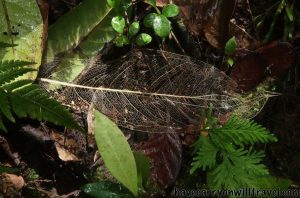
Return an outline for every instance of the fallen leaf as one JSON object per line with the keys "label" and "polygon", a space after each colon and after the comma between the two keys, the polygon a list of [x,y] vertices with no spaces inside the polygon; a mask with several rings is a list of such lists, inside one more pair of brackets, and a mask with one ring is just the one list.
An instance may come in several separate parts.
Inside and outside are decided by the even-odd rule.
{"label": "fallen leaf", "polygon": [[236,58],[230,77],[235,81],[237,82],[238,86],[239,89],[245,92],[249,91],[255,87],[266,78],[267,74],[266,69],[267,68],[269,64],[268,63],[260,54],[256,52],[248,51],[248,52],[243,50],[243,51],[239,52],[241,53],[241,57]]}
{"label": "fallen leaf", "polygon": [[296,57],[293,47],[290,43],[286,42],[276,41],[273,42],[263,46],[256,50],[268,63],[269,67],[270,75],[278,77],[283,74],[295,63]]}
{"label": "fallen leaf", "polygon": [[216,48],[223,48],[225,44],[229,37],[229,23],[233,13],[235,7],[236,1],[237,0],[210,0],[212,1],[208,1],[208,4],[205,11],[201,13],[205,14],[202,18],[203,22],[203,28],[204,34],[206,38],[211,45]]}
{"label": "fallen leaf", "polygon": [[0,174],[0,194],[2,194],[6,197],[20,197],[20,190],[24,187],[25,183],[23,177],[12,174],[11,174],[3,173],[5,174]]}
{"label": "fallen leaf", "polygon": [[72,153],[59,144],[57,143],[55,143],[55,147],[59,157],[62,161],[79,161],[81,160]]}
{"label": "fallen leaf", "polygon": [[145,142],[139,147],[144,154],[145,155],[150,158],[151,164],[151,177],[150,177],[152,181],[158,184],[161,189],[164,189],[171,185],[175,182],[178,175],[181,167],[182,155],[182,148],[180,140],[177,133],[170,128],[169,128],[167,133],[154,135],[146,142]]}

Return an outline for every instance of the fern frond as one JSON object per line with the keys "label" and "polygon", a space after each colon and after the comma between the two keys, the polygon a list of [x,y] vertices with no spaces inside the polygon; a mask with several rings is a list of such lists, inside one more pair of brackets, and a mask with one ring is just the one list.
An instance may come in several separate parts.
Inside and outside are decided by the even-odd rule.
{"label": "fern frond", "polygon": [[0,88],[0,113],[1,111],[3,115],[10,120],[10,121],[15,122],[15,120],[11,112],[9,101],[9,99],[6,91]]}
{"label": "fern frond", "polygon": [[22,79],[20,80],[11,82],[1,86],[0,87],[8,92],[10,92],[16,89],[18,89],[26,85],[34,83],[33,82],[33,81],[29,79]]}
{"label": "fern frond", "polygon": [[26,61],[12,60],[8,60],[4,61],[0,61],[0,72],[2,72],[6,70],[11,70],[9,69],[24,67],[32,64],[34,63]]}
{"label": "fern frond", "polygon": [[7,130],[4,124],[0,113],[0,130],[2,130],[6,132],[7,132]]}
{"label": "fern frond", "polygon": [[259,187],[257,182],[256,178],[268,175],[269,173],[267,169],[261,162],[264,156],[263,152],[249,152],[242,149],[238,149],[230,153],[223,153],[223,151],[221,155],[223,158],[223,162],[214,169],[211,176],[214,176],[213,182],[213,186],[215,189],[219,189],[223,188],[228,189],[238,189],[246,187],[253,188]]}
{"label": "fern frond", "polygon": [[264,143],[277,141],[276,137],[268,132],[267,129],[258,124],[253,121],[236,117],[237,116],[232,116],[224,126],[218,128],[214,128],[210,130],[209,134],[212,140],[216,145],[220,145],[220,147],[222,147],[227,150],[229,149],[228,147],[232,142],[233,144],[241,146],[245,144],[253,144],[257,142]]}
{"label": "fern frond", "polygon": [[21,76],[29,72],[34,71],[35,71],[35,69],[29,68],[12,68],[14,69],[7,70],[1,73],[0,74],[0,86],[4,85],[6,83],[12,82],[11,81],[16,79],[16,78]]}
{"label": "fern frond", "polygon": [[66,109],[62,107],[60,103],[55,100],[50,98],[48,94],[40,89],[38,85],[31,84],[31,85],[26,86],[14,91],[9,94],[9,98],[11,102],[12,110],[20,117],[24,117],[28,116],[31,118],[41,120],[46,120],[59,125],[63,125],[69,128],[72,128],[80,130],[80,127],[74,122],[72,117],[70,113]]}
{"label": "fern frond", "polygon": [[1,49],[9,47],[13,47],[18,46],[16,44],[12,44],[1,42],[0,43],[0,49]]}
{"label": "fern frond", "polygon": [[202,170],[206,170],[208,168],[213,168],[216,164],[216,160],[217,152],[219,151],[217,147],[209,140],[209,137],[201,136],[200,137],[194,145],[198,150],[196,153],[196,155],[193,159],[193,161],[191,165],[193,167],[189,170],[191,174],[195,172],[198,169],[202,168]]}

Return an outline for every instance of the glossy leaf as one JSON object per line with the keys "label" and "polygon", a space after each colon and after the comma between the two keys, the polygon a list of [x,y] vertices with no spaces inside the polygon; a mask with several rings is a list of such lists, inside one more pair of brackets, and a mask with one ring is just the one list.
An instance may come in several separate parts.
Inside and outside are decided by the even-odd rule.
{"label": "glossy leaf", "polygon": [[140,149],[146,156],[150,158],[151,162],[151,180],[157,184],[158,184],[161,189],[164,189],[171,185],[176,179],[179,173],[181,167],[182,157],[182,148],[180,140],[177,134],[172,130],[174,129],[169,128],[166,134],[158,134],[154,135],[147,141],[141,144]]}
{"label": "glossy leaf", "polygon": [[[83,42],[82,38],[88,37],[84,40],[90,40],[90,37],[93,37],[93,42],[97,41],[98,49],[101,48],[100,41],[109,41],[115,36],[107,31],[107,26],[110,25],[111,15],[110,15],[112,8],[107,5],[106,1],[102,0],[87,0],[89,1],[84,1],[73,9],[61,17],[51,26],[49,28],[47,43],[47,58],[50,59],[59,53],[62,53],[73,49],[78,46]],[[108,17],[110,23],[106,23],[107,25],[103,27],[103,23],[105,22]],[[106,33],[103,35],[102,29]],[[93,32],[96,36],[92,36]]]}
{"label": "glossy leaf", "polygon": [[169,4],[165,6],[164,5],[162,12],[164,16],[169,17],[174,17],[178,15],[179,13],[179,7],[177,5],[173,4]]}
{"label": "glossy leaf", "polygon": [[[81,60],[83,57],[90,58],[96,55],[103,48],[106,43],[111,41],[117,34],[111,26],[111,20],[115,13],[111,10],[113,9],[106,4],[106,1],[100,0],[91,0],[87,1],[84,1],[61,17],[49,28],[45,60],[44,59],[45,64],[40,69],[41,76],[46,76],[49,68],[54,66],[61,71],[57,78],[69,82],[73,81],[86,66]],[[59,59],[55,58],[59,53]],[[76,67],[72,67],[75,63]],[[59,87],[51,87],[55,89]]]}
{"label": "glossy leaf", "polygon": [[163,38],[167,37],[170,33],[171,29],[171,25],[169,20],[163,15],[159,15],[155,17],[153,23],[153,28],[155,32],[159,37]]}
{"label": "glossy leaf", "polygon": [[130,147],[124,135],[117,125],[104,115],[98,111],[95,111],[95,121],[94,125],[95,131],[95,137],[98,148],[100,153],[107,168],[114,177],[121,183],[126,187],[136,196],[138,191],[137,182],[137,170],[134,157]]}
{"label": "glossy leaf", "polygon": [[115,45],[118,47],[123,47],[123,45],[125,45],[129,44],[129,40],[128,39],[125,35],[120,35],[122,36],[118,36],[114,41]]}
{"label": "glossy leaf", "polygon": [[155,13],[151,13],[149,14],[144,18],[143,22],[145,27],[149,28],[153,28],[153,25],[155,17],[159,16]]}
{"label": "glossy leaf", "polygon": [[257,52],[253,52],[249,51],[246,55],[243,54],[241,58],[237,58],[230,75],[232,79],[236,82],[239,88],[240,89],[246,92],[251,90],[264,80],[267,75],[266,70],[268,63],[265,59],[260,56]]}
{"label": "glossy leaf", "polygon": [[115,31],[119,33],[123,33],[125,26],[125,20],[124,18],[120,16],[115,16],[117,17],[113,17],[111,23],[112,26]]}
{"label": "glossy leaf", "polygon": [[137,34],[139,32],[140,28],[139,22],[134,22],[130,25],[129,30],[129,36],[133,36]]}
{"label": "glossy leaf", "polygon": [[145,0],[145,2],[154,7],[156,7],[156,0]]}
{"label": "glossy leaf", "polygon": [[103,198],[107,197],[112,198],[133,198],[134,196],[125,188],[121,185],[117,183],[109,182],[111,181],[101,181],[101,182],[85,184],[85,185],[81,187],[81,190],[86,194],[94,198]]}
{"label": "glossy leaf", "polygon": [[120,6],[120,0],[107,0],[108,5],[112,7],[112,8],[116,8]]}
{"label": "glossy leaf", "polygon": [[[0,59],[4,60],[8,60],[17,59],[37,63],[32,66],[36,70],[41,63],[42,49],[43,25],[42,17],[38,6],[36,0],[27,0],[25,4],[23,0],[4,0],[7,10],[4,9],[2,2],[0,5],[0,27],[1,31],[0,38],[0,42],[3,42],[12,44],[16,44],[17,46],[9,48],[0,52]],[[28,78],[32,79],[36,79],[37,72],[31,72],[21,77],[24,79]],[[11,30],[12,35],[8,35]],[[9,27],[7,22],[9,19]],[[5,15],[5,11],[7,12]],[[6,15],[8,18],[7,20]]]}
{"label": "glossy leaf", "polygon": [[152,41],[152,37],[149,35],[145,33],[142,33],[138,35],[136,39],[136,41],[135,41],[138,46],[143,46],[148,44]]}
{"label": "glossy leaf", "polygon": [[229,56],[233,55],[234,52],[237,46],[236,40],[235,37],[231,37],[233,38],[230,38],[227,42],[225,46],[225,54]]}

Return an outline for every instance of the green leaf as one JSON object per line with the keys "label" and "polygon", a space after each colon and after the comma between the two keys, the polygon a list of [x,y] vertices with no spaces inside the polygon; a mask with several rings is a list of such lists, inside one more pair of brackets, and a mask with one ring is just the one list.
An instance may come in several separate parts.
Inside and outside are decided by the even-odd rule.
{"label": "green leaf", "polygon": [[116,37],[116,39],[114,41],[115,45],[118,47],[123,47],[123,45],[125,45],[129,44],[129,41],[127,37],[128,36],[123,35]]}
{"label": "green leaf", "polygon": [[113,17],[111,23],[112,26],[115,31],[119,33],[123,33],[125,26],[125,20],[124,18],[120,16],[115,16],[117,17]]}
{"label": "green leaf", "polygon": [[9,47],[13,47],[17,46],[17,44],[13,44],[2,42],[0,42],[0,49],[8,48]]}
{"label": "green leaf", "polygon": [[4,166],[0,166],[0,174],[5,173],[15,173],[19,171],[17,170],[19,169],[10,167]]}
{"label": "green leaf", "polygon": [[[50,74],[55,78],[65,82],[72,82],[84,69],[88,64],[81,58],[91,58],[95,56],[102,50],[106,43],[107,43],[114,39],[117,33],[113,29],[111,25],[111,20],[115,14],[111,7],[108,6],[105,0],[89,0],[82,2],[77,6],[59,18],[54,24],[49,27],[46,54],[46,58],[45,63],[48,63],[59,72]],[[40,68],[41,73],[48,70],[48,65],[45,64],[45,67]],[[54,86],[48,89],[59,88],[59,86]],[[58,55],[63,58],[54,58]]]}
{"label": "green leaf", "polygon": [[[34,72],[30,72],[21,77],[24,79],[28,79],[29,78],[33,80],[36,78],[37,74],[36,70],[37,70],[41,62],[42,52],[43,25],[43,22],[38,5],[36,0],[26,0],[25,4],[23,0],[4,0],[7,10],[3,6],[3,2],[0,6],[0,27],[1,31],[0,38],[0,42],[10,43],[16,46],[10,47],[0,51],[0,60],[15,60],[17,59],[36,63],[32,65],[32,67]],[[14,35],[9,35],[10,30]],[[8,19],[5,17],[8,16]]]}
{"label": "green leaf", "polygon": [[90,0],[82,2],[77,6],[59,18],[54,24],[50,26],[48,31],[47,48],[47,58],[50,63],[56,55],[79,47],[81,48],[80,44],[87,42],[89,46],[94,42],[93,49],[96,45],[98,50],[102,48],[107,41],[111,41],[115,35],[110,32],[114,32],[111,26],[111,19],[113,15],[112,8],[108,6],[105,0]]}
{"label": "green leaf", "polygon": [[292,181],[288,179],[277,177],[270,175],[270,176],[258,178],[257,181],[260,184],[259,189],[273,189],[280,188],[280,190],[285,190],[289,188],[292,184]]}
{"label": "green leaf", "polygon": [[0,112],[2,112],[4,116],[10,120],[10,121],[15,122],[15,120],[11,112],[9,101],[8,95],[4,90],[0,88]]}
{"label": "green leaf", "polygon": [[5,126],[4,125],[1,114],[0,115],[0,131],[3,130],[5,132],[7,132],[7,130]]}
{"label": "green leaf", "polygon": [[152,41],[152,37],[149,35],[145,33],[142,33],[137,36],[135,41],[138,46],[143,46],[148,44]]}
{"label": "green leaf", "polygon": [[88,195],[94,198],[133,198],[134,196],[125,188],[121,185],[117,183],[115,183],[108,181],[102,181],[100,182],[87,184],[81,187],[81,190]]}
{"label": "green leaf", "polygon": [[138,176],[138,184],[139,188],[141,188],[145,187],[150,174],[150,159],[143,154],[143,153],[139,151],[140,152],[135,152],[134,155],[136,163]]}
{"label": "green leaf", "polygon": [[174,17],[178,15],[179,13],[179,7],[177,5],[173,4],[168,4],[164,6],[162,12],[163,15],[167,17]]}
{"label": "green leaf", "polygon": [[291,22],[295,20],[294,19],[293,7],[291,4],[291,8],[288,4],[285,8],[287,16],[288,16],[288,18]]}
{"label": "green leaf", "polygon": [[193,174],[197,169],[202,168],[202,170],[204,170],[214,168],[214,167],[216,164],[216,159],[217,153],[219,149],[210,141],[209,137],[200,136],[196,143],[192,146],[197,147],[197,152],[195,156],[194,158],[193,156],[193,161],[191,165],[190,173]]}
{"label": "green leaf", "polygon": [[138,33],[140,29],[140,25],[139,22],[134,22],[130,25],[129,30],[129,36],[133,36],[137,34]]}
{"label": "green leaf", "polygon": [[223,127],[211,129],[209,132],[210,137],[214,144],[221,148],[226,150],[230,150],[233,144],[241,146],[245,144],[253,144],[258,142],[262,143],[273,142],[277,141],[277,138],[272,134],[267,131],[267,129],[258,124],[253,121],[237,117],[238,116],[231,116],[229,120],[225,124]]}
{"label": "green leaf", "polygon": [[145,27],[149,28],[153,28],[153,25],[155,17],[159,16],[155,13],[151,13],[149,14],[144,18],[143,22]]}
{"label": "green leaf", "polygon": [[234,189],[238,189],[247,187],[250,188],[259,188],[259,183],[257,182],[257,178],[269,175],[269,173],[265,165],[261,163],[262,159],[264,156],[263,152],[250,152],[242,149],[238,149],[230,152],[231,153],[226,153],[222,152],[222,156],[223,160],[221,164],[219,165],[212,171],[211,176],[213,177],[212,186],[209,186],[213,189],[219,189],[223,188],[231,190]]}
{"label": "green leaf", "polygon": [[120,0],[107,0],[108,5],[112,7],[113,8],[118,8],[120,5]]}
{"label": "green leaf", "polygon": [[155,32],[159,37],[163,38],[167,37],[170,33],[171,29],[171,24],[169,20],[163,15],[159,15],[155,17],[153,23],[153,28]]}
{"label": "green leaf", "polygon": [[126,187],[136,196],[138,191],[137,180],[137,170],[135,160],[133,154],[124,134],[122,132],[117,126],[117,125],[104,115],[98,111],[95,111],[95,125],[94,123],[95,131],[95,137],[98,148],[101,155],[106,166],[112,175],[121,183]]}
{"label": "green leaf", "polygon": [[154,7],[156,7],[156,0],[145,0],[145,4],[146,3]]}
{"label": "green leaf", "polygon": [[37,119],[41,121],[43,120],[47,121],[70,128],[83,131],[82,130],[73,119],[71,114],[61,104],[55,100],[49,97],[47,93],[40,89],[38,85],[31,84],[31,85],[26,86],[19,89],[15,90],[9,94],[9,99],[11,103],[11,109],[15,112],[17,116],[22,117],[26,117],[28,116],[33,119]]}
{"label": "green leaf", "polygon": [[235,37],[231,37],[233,38],[230,38],[227,42],[225,46],[225,54],[229,56],[233,55],[234,52],[237,46],[236,40]]}
{"label": "green leaf", "polygon": [[228,65],[233,66],[234,62],[233,58],[229,57],[227,60]]}

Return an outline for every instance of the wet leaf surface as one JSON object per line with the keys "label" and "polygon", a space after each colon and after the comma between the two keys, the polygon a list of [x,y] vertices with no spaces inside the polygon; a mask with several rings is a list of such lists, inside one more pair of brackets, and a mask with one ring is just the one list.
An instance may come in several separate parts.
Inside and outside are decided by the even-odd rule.
{"label": "wet leaf surface", "polygon": [[295,54],[293,47],[290,43],[286,42],[274,41],[274,42],[267,44],[256,50],[264,59],[268,62],[271,76],[280,76],[286,72],[295,62],[296,55]]}
{"label": "wet leaf surface", "polygon": [[233,68],[231,74],[231,78],[237,82],[239,89],[240,89],[246,92],[251,90],[252,89],[265,79],[266,75],[267,77],[266,69],[268,65],[268,62],[264,59],[256,52],[251,52],[251,51],[246,54],[242,51],[242,58],[238,58],[233,66]]}
{"label": "wet leaf surface", "polygon": [[[182,155],[182,148],[180,140],[177,133],[169,131],[169,133],[154,135],[147,141],[141,144],[140,147],[141,151],[148,157],[150,158],[151,164],[151,180],[158,184],[161,189],[165,189],[174,183],[179,173],[181,167]],[[167,130],[172,130],[171,128]]]}

